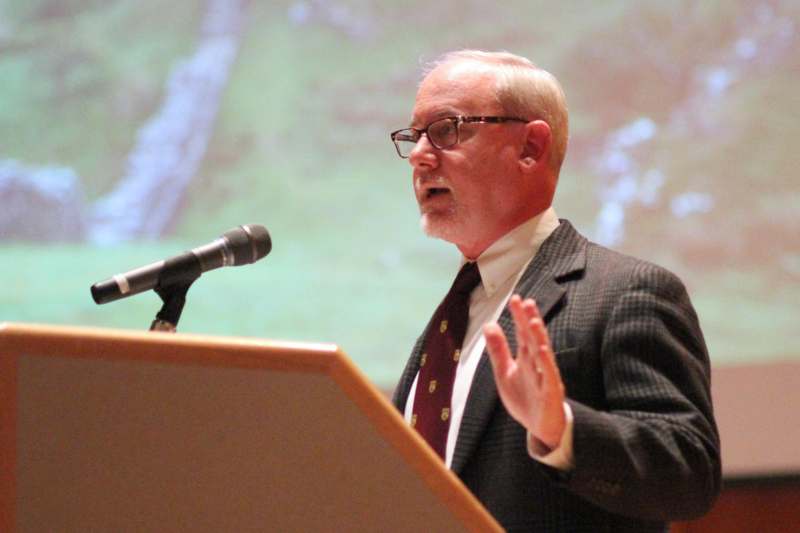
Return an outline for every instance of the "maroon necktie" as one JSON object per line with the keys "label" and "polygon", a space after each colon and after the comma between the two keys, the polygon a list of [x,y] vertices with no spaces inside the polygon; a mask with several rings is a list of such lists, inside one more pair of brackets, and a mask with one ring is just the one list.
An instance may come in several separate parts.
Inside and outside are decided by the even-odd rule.
{"label": "maroon necktie", "polygon": [[411,424],[426,440],[437,453],[444,459],[451,412],[451,398],[456,371],[468,323],[470,294],[480,281],[480,276],[476,262],[468,262],[460,270],[450,290],[434,314],[429,325],[424,341],[413,407]]}

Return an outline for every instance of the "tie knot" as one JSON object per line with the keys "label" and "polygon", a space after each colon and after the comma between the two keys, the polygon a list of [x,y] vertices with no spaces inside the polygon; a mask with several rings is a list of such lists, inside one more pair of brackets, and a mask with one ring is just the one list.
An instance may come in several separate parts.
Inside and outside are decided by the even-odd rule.
{"label": "tie knot", "polygon": [[468,262],[463,265],[456,278],[451,288],[451,292],[463,295],[467,295],[471,293],[474,288],[480,283],[481,279],[478,267],[476,262]]}

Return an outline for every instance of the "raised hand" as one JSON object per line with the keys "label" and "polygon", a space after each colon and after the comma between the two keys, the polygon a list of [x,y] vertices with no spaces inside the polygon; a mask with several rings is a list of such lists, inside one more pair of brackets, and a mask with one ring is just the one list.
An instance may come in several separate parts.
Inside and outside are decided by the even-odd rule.
{"label": "raised hand", "polygon": [[500,326],[495,323],[485,325],[483,329],[499,395],[506,409],[545,449],[540,451],[546,452],[558,447],[566,426],[566,418],[563,405],[565,396],[564,388],[545,326],[533,299],[522,300],[517,294],[510,298],[509,307],[514,320],[517,345],[516,359],[512,357],[506,337]]}

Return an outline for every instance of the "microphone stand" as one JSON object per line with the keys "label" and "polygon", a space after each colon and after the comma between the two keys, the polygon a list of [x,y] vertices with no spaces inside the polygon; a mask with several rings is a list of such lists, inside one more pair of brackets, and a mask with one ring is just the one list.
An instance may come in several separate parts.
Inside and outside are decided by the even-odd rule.
{"label": "microphone stand", "polygon": [[160,310],[151,324],[150,331],[175,332],[186,300],[186,295],[191,285],[200,275],[189,278],[164,286],[157,286],[154,290],[162,300],[163,304]]}

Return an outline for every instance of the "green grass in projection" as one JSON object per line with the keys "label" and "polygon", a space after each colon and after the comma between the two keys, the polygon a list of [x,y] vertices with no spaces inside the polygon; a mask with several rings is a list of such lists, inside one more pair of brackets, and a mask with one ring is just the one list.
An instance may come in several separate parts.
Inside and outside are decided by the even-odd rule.
{"label": "green grass in projection", "polygon": [[[387,133],[408,123],[421,62],[454,47],[506,49],[531,57],[562,79],[571,109],[571,139],[555,208],[587,234],[596,235],[608,210],[623,214],[614,248],[667,265],[687,281],[716,363],[798,356],[800,349],[792,330],[800,319],[800,253],[796,149],[798,100],[800,7],[791,2],[773,2],[768,9],[745,2],[664,3],[659,1],[454,3],[341,1],[335,2],[245,2],[236,61],[232,63],[204,156],[176,207],[163,241],[128,242],[106,247],[1,240],[0,320],[93,325],[145,329],[161,303],[152,293],[97,307],[88,295],[91,283],[205,243],[239,223],[263,223],[273,235],[273,253],[257,264],[207,273],[191,288],[180,331],[337,342],[373,379],[386,386],[395,380],[411,346],[452,279],[459,259],[452,246],[425,238],[419,231],[408,163],[397,158]],[[0,161],[14,160],[30,166],[56,165],[71,168],[79,178],[87,209],[118,185],[143,127],[165,102],[165,83],[177,65],[195,53],[208,2],[0,0]],[[622,139],[625,131],[641,135],[636,141]]]}

